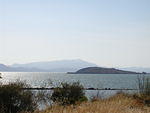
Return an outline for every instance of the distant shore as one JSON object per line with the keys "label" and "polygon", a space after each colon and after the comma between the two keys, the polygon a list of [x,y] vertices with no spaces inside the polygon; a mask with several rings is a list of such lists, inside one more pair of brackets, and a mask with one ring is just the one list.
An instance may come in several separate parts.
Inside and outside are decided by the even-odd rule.
{"label": "distant shore", "polygon": [[84,68],[79,70],[75,72],[69,72],[66,74],[146,74],[146,72],[138,73],[140,72],[126,71],[113,68],[109,68],[97,67],[86,67],[88,68]]}

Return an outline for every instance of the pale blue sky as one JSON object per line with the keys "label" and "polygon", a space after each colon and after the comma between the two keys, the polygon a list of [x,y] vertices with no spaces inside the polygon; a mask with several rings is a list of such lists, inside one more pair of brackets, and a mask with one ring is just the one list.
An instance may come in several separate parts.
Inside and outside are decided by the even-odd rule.
{"label": "pale blue sky", "polygon": [[114,67],[128,67],[133,66],[150,67],[150,26],[150,0],[0,0],[0,63],[8,64],[19,63],[25,63],[37,61],[46,61],[66,59],[82,59],[91,62],[95,63],[101,66]]}

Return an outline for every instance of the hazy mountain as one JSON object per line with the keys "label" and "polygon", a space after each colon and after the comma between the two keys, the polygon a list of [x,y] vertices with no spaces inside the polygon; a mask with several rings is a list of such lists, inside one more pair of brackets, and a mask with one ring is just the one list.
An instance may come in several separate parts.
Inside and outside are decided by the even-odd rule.
{"label": "hazy mountain", "polygon": [[8,71],[12,69],[7,66],[3,64],[0,64],[0,71]]}
{"label": "hazy mountain", "polygon": [[[89,63],[89,62],[78,59],[74,59],[76,60],[63,60],[55,61],[39,62],[35,62],[24,64],[14,64],[9,66],[3,65],[5,64],[0,64],[0,71],[12,71],[16,72],[14,71],[27,72],[75,72],[80,69],[88,67],[97,67],[97,65],[92,63]],[[150,73],[150,68],[133,67],[129,67],[127,68],[116,68],[118,69],[127,71],[140,72],[145,72]]]}
{"label": "hazy mountain", "polygon": [[150,68],[137,67],[127,67],[125,68],[118,68],[120,69],[130,71],[139,72],[143,72],[150,73]]}
{"label": "hazy mountain", "polygon": [[86,67],[88,68],[83,68],[75,72],[67,72],[70,74],[141,74],[139,73],[138,73],[130,71],[126,71],[113,68],[109,68],[99,67]]}
{"label": "hazy mountain", "polygon": [[33,68],[27,68],[19,67],[15,67],[7,66],[3,64],[0,64],[0,71],[9,72],[35,72],[44,71],[44,70]]}
{"label": "hazy mountain", "polygon": [[78,59],[74,59],[76,60],[62,60],[56,61],[40,62],[36,62],[24,64],[15,64],[11,65],[11,67],[16,68],[32,69],[40,69],[40,70],[48,72],[48,71],[51,72],[64,72],[73,71],[77,71],[79,69],[87,67],[93,67],[98,65],[91,63]]}

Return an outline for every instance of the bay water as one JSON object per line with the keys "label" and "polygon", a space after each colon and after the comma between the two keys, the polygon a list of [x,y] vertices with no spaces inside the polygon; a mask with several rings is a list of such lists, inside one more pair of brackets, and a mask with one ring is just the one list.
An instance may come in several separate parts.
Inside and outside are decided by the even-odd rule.
{"label": "bay water", "polygon": [[[2,77],[0,80],[1,83],[6,84],[10,82],[14,82],[17,80],[24,81],[32,87],[54,87],[58,86],[61,82],[69,82],[67,83],[75,82],[79,81],[84,87],[85,88],[105,88],[124,89],[128,89],[126,88],[132,89],[136,89],[138,86],[138,82],[137,77],[142,75],[134,74],[70,74],[64,73],[46,72],[0,72],[2,73]],[[114,94],[119,91],[113,91],[107,90],[105,91],[100,91],[101,95],[103,94],[104,97],[110,95]],[[88,97],[96,95],[98,91],[86,91],[86,94]],[[147,74],[145,75],[150,77],[150,74]],[[48,84],[51,82],[53,84]]]}

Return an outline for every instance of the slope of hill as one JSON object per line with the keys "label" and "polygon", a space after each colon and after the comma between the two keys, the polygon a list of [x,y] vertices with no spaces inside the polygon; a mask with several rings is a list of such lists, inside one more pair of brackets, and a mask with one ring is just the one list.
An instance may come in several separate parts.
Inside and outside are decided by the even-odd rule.
{"label": "slope of hill", "polygon": [[33,72],[37,72],[35,71],[40,72],[61,72],[76,71],[82,68],[89,67],[97,66],[96,64],[90,63],[82,60],[76,59],[78,60],[64,60],[56,61],[40,62],[36,62],[25,64],[14,64],[10,66],[9,67],[4,65],[0,67],[0,71],[20,71]]}
{"label": "slope of hill", "polygon": [[28,68],[18,67],[14,67],[3,65],[5,64],[0,64],[0,71],[3,72],[1,71],[6,72],[44,72],[45,70],[38,69],[34,68]]}
{"label": "slope of hill", "polygon": [[75,72],[67,72],[70,74],[140,74],[140,73],[128,71],[119,70],[114,68],[109,68],[95,67],[87,67],[89,68],[84,68],[79,70]]}
{"label": "slope of hill", "polygon": [[150,73],[150,68],[137,67],[128,67],[124,68],[120,68],[118,69],[131,71],[137,72],[141,72],[142,73],[143,72]]}
{"label": "slope of hill", "polygon": [[0,71],[8,71],[12,69],[7,66],[3,64],[0,64]]}

